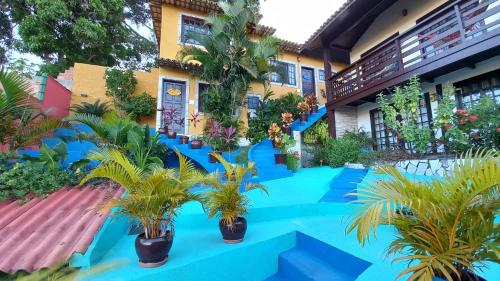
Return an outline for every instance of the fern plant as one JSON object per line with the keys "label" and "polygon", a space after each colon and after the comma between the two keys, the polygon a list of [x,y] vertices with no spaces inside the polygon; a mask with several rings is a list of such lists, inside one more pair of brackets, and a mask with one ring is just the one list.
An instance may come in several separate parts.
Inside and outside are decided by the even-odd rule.
{"label": "fern plant", "polygon": [[145,239],[159,237],[165,234],[166,226],[173,226],[173,219],[176,215],[178,210],[184,203],[194,200],[201,200],[200,196],[190,192],[191,187],[202,181],[204,176],[196,169],[194,165],[176,150],[179,161],[179,169],[166,169],[153,163],[144,167],[135,166],[125,154],[115,149],[103,149],[91,152],[89,159],[101,161],[100,165],[89,173],[81,182],[81,185],[95,178],[105,178],[114,181],[127,189],[128,193],[118,199],[110,199],[104,208],[120,207],[114,215],[123,215],[136,218],[144,228]]}
{"label": "fern plant", "polygon": [[[208,210],[208,216],[210,217],[218,216],[225,223],[230,225],[239,217],[247,213],[247,205],[250,203],[248,197],[240,191],[246,175],[254,171],[254,164],[250,161],[247,166],[238,165],[234,165],[226,161],[220,154],[212,153],[212,155],[218,159],[226,171],[222,175],[218,171],[210,175],[205,179],[205,183],[214,189],[207,192],[204,200],[206,209]],[[244,187],[245,191],[259,189],[267,193],[266,187],[260,184],[246,183]]]}
{"label": "fern plant", "polygon": [[450,281],[465,279],[478,270],[487,261],[500,262],[500,224],[494,220],[499,213],[500,201],[500,158],[497,152],[478,151],[474,154],[470,151],[463,155],[463,159],[457,160],[451,172],[441,180],[426,182],[411,181],[401,174],[393,167],[380,168],[379,172],[388,174],[390,179],[363,185],[353,195],[359,198],[356,202],[361,204],[359,209],[353,214],[352,224],[347,228],[347,232],[356,231],[357,237],[361,244],[368,242],[371,233],[375,234],[379,225],[392,225],[397,229],[398,235],[389,246],[388,254],[401,254],[395,261],[407,261],[410,265],[406,270],[402,271],[398,277],[410,274],[409,280],[431,281],[435,275]]}
{"label": "fern plant", "polygon": [[109,106],[107,102],[102,102],[102,101],[98,99],[93,103],[83,102],[80,104],[76,104],[71,107],[71,111],[78,114],[89,114],[101,117],[103,116],[110,111],[110,110]]}

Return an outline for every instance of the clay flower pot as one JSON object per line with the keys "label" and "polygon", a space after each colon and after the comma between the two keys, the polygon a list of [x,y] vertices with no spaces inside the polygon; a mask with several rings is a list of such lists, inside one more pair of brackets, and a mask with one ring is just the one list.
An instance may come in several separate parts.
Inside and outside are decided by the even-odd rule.
{"label": "clay flower pot", "polygon": [[157,267],[162,265],[166,263],[168,258],[168,254],[172,246],[173,242],[173,235],[168,230],[165,236],[148,239],[145,238],[145,234],[143,233],[137,236],[135,240],[135,247],[137,255],[139,258],[139,262],[140,266],[148,268]]}
{"label": "clay flower pot", "polygon": [[279,165],[281,164],[285,164],[286,156],[286,154],[274,154],[275,159],[275,163]]}
{"label": "clay flower pot", "polygon": [[318,106],[316,105],[314,106],[312,106],[310,112],[312,114],[316,114],[318,111]]}
{"label": "clay flower pot", "polygon": [[188,144],[189,142],[189,137],[187,136],[180,136],[179,141],[180,139],[180,144]]}
{"label": "clay flower pot", "polygon": [[167,133],[168,139],[175,139],[177,135],[178,134],[174,131],[168,131],[168,135]]}
{"label": "clay flower pot", "polygon": [[304,123],[308,121],[308,117],[307,113],[302,113],[300,116],[301,123]]}
{"label": "clay flower pot", "polygon": [[159,134],[167,134],[168,132],[168,128],[159,128],[158,131]]}
{"label": "clay flower pot", "polygon": [[284,133],[290,135],[291,135],[292,131],[291,133],[291,127],[282,127],[283,134]]}
{"label": "clay flower pot", "polygon": [[221,233],[223,237],[224,242],[231,244],[240,243],[243,239],[245,235],[247,228],[247,223],[246,219],[242,217],[239,217],[234,220],[232,224],[228,224],[226,223],[222,220],[219,221],[219,228]]}
{"label": "clay flower pot", "polygon": [[220,162],[216,157],[212,155],[212,153],[221,154],[221,152],[217,151],[213,151],[213,152],[209,154],[209,162],[212,163],[218,163]]}
{"label": "clay flower pot", "polygon": [[200,140],[192,140],[190,146],[193,149],[201,149],[201,148],[203,144],[204,143]]}

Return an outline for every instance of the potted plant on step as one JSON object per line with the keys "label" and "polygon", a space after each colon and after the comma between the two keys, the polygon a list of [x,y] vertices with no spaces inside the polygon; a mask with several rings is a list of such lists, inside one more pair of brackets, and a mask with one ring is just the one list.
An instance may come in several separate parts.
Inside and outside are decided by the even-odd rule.
{"label": "potted plant on step", "polygon": [[[199,119],[200,113],[196,112],[197,113],[191,113],[191,118],[188,119],[189,123],[193,125],[194,129],[200,121]],[[179,139],[181,144],[188,144],[189,142],[189,136],[185,135],[181,135]]]}
{"label": "potted plant on step", "polygon": [[169,131],[169,127],[173,124],[176,119],[177,115],[177,109],[172,106],[168,109],[164,107],[163,106],[161,112],[162,120],[162,124],[163,126],[157,131],[161,134],[167,134],[169,138],[173,138],[170,136],[175,134],[176,136],[176,132],[172,132]]}
{"label": "potted plant on step", "polygon": [[275,163],[279,165],[284,164],[286,164],[286,159],[288,152],[289,148],[295,145],[295,141],[291,136],[287,135],[283,135],[283,137],[276,144],[276,145],[279,149],[280,153],[274,154],[275,158]]}
{"label": "potted plant on step", "polygon": [[397,235],[388,248],[388,254],[397,254],[401,255],[394,261],[403,261],[410,266],[399,274],[399,278],[409,273],[408,280],[432,280],[436,277],[450,281],[460,280],[464,281],[485,280],[476,275],[486,261],[500,262],[498,249],[499,233],[499,223],[496,219],[499,209],[500,187],[500,157],[498,152],[484,151],[474,152],[470,151],[457,160],[453,170],[440,180],[416,182],[408,179],[391,166],[380,168],[378,172],[390,175],[387,179],[370,183],[359,188],[353,195],[358,196],[359,209],[354,213],[352,222],[346,231],[351,232],[355,231],[361,244],[368,242],[371,234],[375,234],[379,225],[392,225],[397,231]]}
{"label": "potted plant on step", "polygon": [[201,138],[197,135],[192,135],[191,137],[190,148],[193,149],[201,149],[203,145],[203,142]]}
{"label": "potted plant on step", "polygon": [[212,151],[213,152],[208,155],[210,163],[214,163],[218,162],[217,158],[214,157],[213,154],[221,154],[222,139],[221,135],[223,130],[222,125],[220,122],[212,120],[208,120],[206,126],[204,139],[208,146],[212,147]]}
{"label": "potted plant on step", "polygon": [[254,164],[249,161],[248,166],[234,165],[228,162],[218,154],[213,154],[222,164],[225,170],[222,175],[217,171],[208,176],[205,183],[214,188],[206,192],[204,202],[210,218],[215,216],[219,217],[219,228],[223,238],[224,242],[233,244],[241,242],[245,235],[247,228],[247,220],[243,217],[247,212],[247,207],[249,200],[245,193],[240,192],[243,184],[245,192],[255,189],[259,189],[267,193],[267,189],[263,185],[250,183],[243,183],[245,179],[248,173],[252,173],[254,169]]}
{"label": "potted plant on step", "polygon": [[281,141],[283,134],[281,129],[276,123],[272,123],[268,130],[268,134],[269,140],[271,140],[273,148],[278,148],[277,145],[277,143]]}
{"label": "potted plant on step", "polygon": [[173,222],[178,210],[184,203],[194,200],[201,200],[200,196],[189,192],[192,187],[203,180],[203,175],[184,157],[176,150],[179,161],[179,169],[166,169],[154,163],[143,167],[134,165],[121,151],[113,149],[105,149],[98,151],[92,151],[88,159],[100,161],[100,165],[89,173],[82,181],[82,185],[92,179],[99,178],[107,178],[119,184],[127,189],[127,193],[118,199],[111,199],[102,208],[108,208],[118,207],[112,215],[124,215],[138,220],[144,228],[144,232],[138,235],[135,240],[135,247],[139,260],[140,265],[144,267],[156,267],[166,263],[174,238],[174,227]]}
{"label": "potted plant on step", "polygon": [[293,115],[291,113],[287,112],[281,114],[282,124],[282,131],[286,134],[291,135],[291,126],[294,121]]}
{"label": "potted plant on step", "polygon": [[304,101],[298,103],[297,107],[300,112],[300,117],[301,123],[304,123],[308,121],[308,112],[310,109],[309,105]]}
{"label": "potted plant on step", "polygon": [[306,101],[310,109],[310,113],[312,114],[316,114],[318,110],[318,101],[316,96],[313,92],[305,97],[305,101]]}

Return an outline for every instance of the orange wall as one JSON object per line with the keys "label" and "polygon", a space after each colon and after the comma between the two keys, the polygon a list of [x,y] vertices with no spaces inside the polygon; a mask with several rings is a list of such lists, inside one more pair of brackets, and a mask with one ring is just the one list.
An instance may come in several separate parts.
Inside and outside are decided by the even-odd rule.
{"label": "orange wall", "polygon": [[[105,95],[106,90],[104,77],[106,68],[101,66],[77,63],[74,66],[71,105],[75,104],[79,104],[83,102],[93,103],[97,100],[111,102],[110,98]],[[156,98],[158,91],[158,69],[154,69],[150,72],[134,71],[138,83],[134,94],[139,94],[145,91],[146,92]],[[144,119],[141,123],[147,123],[151,126],[155,127],[155,116]]]}

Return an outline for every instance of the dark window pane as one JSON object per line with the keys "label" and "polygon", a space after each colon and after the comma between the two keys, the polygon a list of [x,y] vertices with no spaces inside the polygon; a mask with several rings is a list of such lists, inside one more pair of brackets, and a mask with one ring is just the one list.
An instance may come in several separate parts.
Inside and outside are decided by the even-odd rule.
{"label": "dark window pane", "polygon": [[203,100],[208,90],[210,84],[200,83],[198,85],[198,112],[203,112]]}
{"label": "dark window pane", "polygon": [[249,110],[255,110],[259,107],[260,99],[258,96],[248,96],[248,101],[247,106]]}
{"label": "dark window pane", "polygon": [[[296,85],[296,68],[294,64],[287,63],[279,61],[271,61],[270,64],[276,67],[281,69],[280,73],[272,72],[270,77],[270,81],[273,82],[286,84],[291,85]],[[284,77],[280,76],[284,75]]]}

